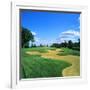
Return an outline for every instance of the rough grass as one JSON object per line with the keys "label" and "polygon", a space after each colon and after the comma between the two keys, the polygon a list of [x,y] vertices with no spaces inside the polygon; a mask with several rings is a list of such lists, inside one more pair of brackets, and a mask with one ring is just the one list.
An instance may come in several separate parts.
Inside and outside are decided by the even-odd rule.
{"label": "rough grass", "polygon": [[[67,67],[71,66],[71,64],[66,62],[62,60],[51,59],[49,58],[44,58],[39,55],[29,55],[25,53],[25,52],[29,50],[29,49],[21,49],[21,71],[20,69],[21,73],[20,71],[21,78],[32,78],[47,77],[62,77],[62,73],[63,69],[65,69]],[[40,49],[41,48],[37,49],[34,49],[34,48],[31,50],[30,48],[30,52],[31,51],[34,50],[35,50],[35,51]]]}
{"label": "rough grass", "polygon": [[49,48],[49,50],[56,50],[56,48]]}
{"label": "rough grass", "polygon": [[71,55],[80,56],[80,51],[74,50],[67,48],[62,48],[62,49],[57,55],[65,56],[66,55]]}

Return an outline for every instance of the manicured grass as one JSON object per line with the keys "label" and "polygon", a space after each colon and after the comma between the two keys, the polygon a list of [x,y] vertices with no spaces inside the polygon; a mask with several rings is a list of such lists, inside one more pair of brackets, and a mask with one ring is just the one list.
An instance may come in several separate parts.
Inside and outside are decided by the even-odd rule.
{"label": "manicured grass", "polygon": [[23,51],[37,51],[41,53],[47,53],[49,49],[50,50],[56,50],[56,48],[50,47],[34,47],[36,48],[32,47],[34,48],[23,48]]}
{"label": "manicured grass", "polygon": [[74,50],[67,48],[60,48],[63,50],[59,51],[60,52],[56,55],[61,55],[62,56],[67,55],[71,55],[80,56],[80,51]]}
{"label": "manicured grass", "polygon": [[[66,62],[62,60],[48,59],[50,58],[45,59],[47,58],[43,58],[39,55],[29,55],[25,53],[27,51],[31,49],[31,48],[29,49],[23,49],[25,48],[21,49],[21,63],[20,68],[21,66],[20,73],[21,78],[37,78],[41,77],[39,78],[44,77],[62,77],[62,73],[63,69],[65,69],[67,67],[71,66],[71,64]],[[32,49],[33,51],[34,49],[35,48]],[[41,48],[37,49],[38,50]]]}
{"label": "manicured grass", "polygon": [[27,51],[37,51],[41,53],[45,53],[48,52],[46,47],[36,47],[34,48],[25,48],[22,50]]}

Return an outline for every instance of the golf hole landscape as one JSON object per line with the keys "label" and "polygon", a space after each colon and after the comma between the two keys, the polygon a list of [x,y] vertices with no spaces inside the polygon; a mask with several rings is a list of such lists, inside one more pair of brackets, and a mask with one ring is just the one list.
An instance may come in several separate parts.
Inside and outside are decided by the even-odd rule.
{"label": "golf hole landscape", "polygon": [[20,12],[20,41],[21,45],[20,52],[20,77],[21,79],[34,78],[44,78],[61,77],[65,77],[80,76],[80,13],[69,12],[51,11],[45,11],[21,9]]}

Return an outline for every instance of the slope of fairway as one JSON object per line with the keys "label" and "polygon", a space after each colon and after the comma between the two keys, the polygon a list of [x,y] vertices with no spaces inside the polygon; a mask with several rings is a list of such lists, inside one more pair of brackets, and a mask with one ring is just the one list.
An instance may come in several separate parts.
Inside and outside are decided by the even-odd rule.
{"label": "slope of fairway", "polygon": [[[64,70],[67,66],[68,67],[72,65],[70,64],[69,63],[62,60],[58,61],[60,60],[47,58],[42,57],[42,55],[40,55],[40,52],[33,51],[32,55],[33,54],[32,56],[30,53],[30,51],[26,50],[23,49],[21,52],[21,78],[32,78],[47,77],[62,77],[63,75],[62,74],[63,68]],[[35,54],[37,53],[37,55]],[[27,51],[29,52],[26,52]]]}

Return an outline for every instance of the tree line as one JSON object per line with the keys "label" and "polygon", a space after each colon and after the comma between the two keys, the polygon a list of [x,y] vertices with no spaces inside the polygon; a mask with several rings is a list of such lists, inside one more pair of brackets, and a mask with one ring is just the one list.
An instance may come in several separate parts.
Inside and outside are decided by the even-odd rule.
{"label": "tree line", "polygon": [[59,44],[60,43],[54,43],[50,46],[52,47],[61,48],[61,47],[68,48],[75,50],[78,50],[79,52],[80,48],[80,39],[78,39],[78,42],[73,42],[70,40],[67,42],[65,41]]}
{"label": "tree line", "polygon": [[[29,42],[31,42],[31,47],[37,47],[36,44],[33,44],[34,40],[35,42],[34,36],[31,31],[23,27],[21,27],[21,44],[22,48],[29,48]],[[76,50],[80,50],[80,39],[78,39],[78,42],[73,42],[70,40],[67,42],[65,41],[61,43],[53,43],[50,47],[62,48],[60,47],[68,48]],[[39,46],[41,47],[46,46],[41,44]],[[46,45],[47,47],[49,46],[47,45]]]}

